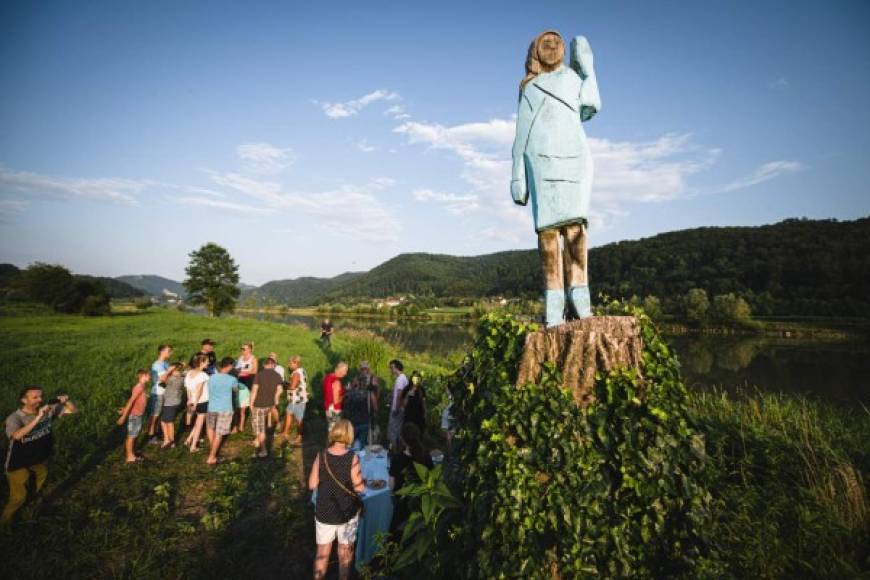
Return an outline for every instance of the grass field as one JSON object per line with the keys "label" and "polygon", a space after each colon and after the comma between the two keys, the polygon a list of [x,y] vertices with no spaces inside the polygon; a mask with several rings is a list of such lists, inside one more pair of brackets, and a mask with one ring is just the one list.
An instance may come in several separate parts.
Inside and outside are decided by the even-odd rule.
{"label": "grass field", "polygon": [[[0,578],[184,578],[309,577],[314,547],[312,515],[302,479],[325,434],[318,401],[320,380],[340,356],[353,365],[366,358],[380,377],[387,377],[386,361],[400,355],[409,370],[418,369],[433,374],[447,370],[426,357],[406,357],[372,334],[343,332],[335,337],[332,350],[321,349],[316,332],[303,328],[247,319],[214,319],[162,309],[121,313],[105,318],[57,315],[39,307],[0,308],[0,412],[5,416],[17,407],[16,395],[22,384],[42,384],[48,393],[69,392],[81,412],[57,421],[55,454],[46,488],[37,500],[24,508],[13,533],[0,536]],[[689,396],[690,411],[707,440],[715,514],[711,536],[729,577],[788,578],[862,577],[870,572],[870,507],[865,479],[870,469],[870,413],[865,409],[844,410],[798,398],[758,394],[738,400],[710,393],[694,393]],[[248,434],[231,436],[223,453],[232,460],[215,468],[206,467],[204,454],[192,455],[181,449],[160,453],[153,446],[144,449],[148,462],[130,467],[123,464],[123,430],[115,425],[116,413],[134,380],[134,370],[152,363],[157,343],[170,342],[181,359],[188,359],[205,336],[217,341],[217,355],[236,355],[240,342],[254,340],[258,357],[275,350],[282,360],[299,353],[316,392],[306,417],[306,446],[300,450],[278,445],[268,460],[254,460]],[[6,479],[0,480],[0,500],[6,501]],[[432,388],[427,395],[434,400],[443,395]],[[5,453],[6,437],[0,439],[0,453]]]}
{"label": "grass field", "polygon": [[[103,318],[57,315],[39,308],[17,307],[0,311],[0,409],[4,417],[17,408],[17,391],[25,384],[43,385],[47,395],[66,391],[79,406],[79,413],[58,420],[55,431],[56,449],[47,485],[39,499],[24,508],[13,534],[0,537],[0,560],[4,578],[66,577],[89,578],[307,577],[310,573],[313,537],[307,493],[300,483],[304,469],[323,440],[324,427],[319,411],[319,386],[325,373],[342,357],[354,364],[367,357],[380,377],[387,377],[387,360],[402,355],[371,335],[342,333],[334,338],[331,351],[321,348],[316,334],[301,327],[249,320],[209,318],[160,309],[122,313]],[[151,366],[158,344],[168,342],[176,349],[172,360],[190,358],[205,336],[217,341],[217,356],[236,355],[242,341],[254,341],[258,357],[274,350],[283,361],[295,353],[301,356],[316,398],[308,407],[305,449],[278,447],[268,460],[253,460],[249,433],[231,436],[224,453],[232,460],[215,468],[206,467],[204,453],[193,455],[180,448],[160,453],[156,447],[145,447],[146,463],[133,466],[123,465],[123,430],[115,425],[117,408],[123,405],[137,368]],[[439,367],[403,356],[407,368],[435,372]],[[0,498],[7,498],[5,477],[0,485]],[[0,453],[5,454],[7,440],[4,436]]]}

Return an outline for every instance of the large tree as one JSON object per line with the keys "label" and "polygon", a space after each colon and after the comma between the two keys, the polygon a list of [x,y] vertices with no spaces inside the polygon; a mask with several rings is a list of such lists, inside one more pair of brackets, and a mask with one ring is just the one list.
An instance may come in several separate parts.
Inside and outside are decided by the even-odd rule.
{"label": "large tree", "polygon": [[216,244],[209,242],[197,250],[190,253],[190,262],[186,269],[187,278],[182,282],[188,294],[187,300],[192,304],[204,304],[211,316],[219,316],[225,312],[232,312],[240,293],[238,267],[226,249]]}

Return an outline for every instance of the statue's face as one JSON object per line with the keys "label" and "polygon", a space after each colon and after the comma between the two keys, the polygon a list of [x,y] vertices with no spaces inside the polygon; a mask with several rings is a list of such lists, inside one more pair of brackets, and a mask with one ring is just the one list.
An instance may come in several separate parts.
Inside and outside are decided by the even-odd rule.
{"label": "statue's face", "polygon": [[561,62],[564,53],[562,40],[558,35],[551,33],[547,33],[542,37],[538,47],[538,57],[542,64],[549,68],[557,66]]}

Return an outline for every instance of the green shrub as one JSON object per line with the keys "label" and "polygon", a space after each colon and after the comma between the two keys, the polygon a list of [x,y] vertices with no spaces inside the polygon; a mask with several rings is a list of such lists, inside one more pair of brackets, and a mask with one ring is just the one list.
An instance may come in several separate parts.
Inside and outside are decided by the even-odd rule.
{"label": "green shrub", "polygon": [[103,295],[88,295],[85,299],[81,309],[81,314],[88,316],[102,316],[109,315],[111,311],[109,296]]}
{"label": "green shrub", "polygon": [[452,377],[450,387],[456,401],[458,461],[464,476],[455,489],[463,504],[459,514],[445,515],[439,535],[423,534],[439,553],[440,568],[430,571],[433,576],[469,578],[583,576],[626,577],[694,577],[716,572],[705,527],[710,523],[710,496],[705,485],[707,466],[703,439],[690,419],[676,360],[646,316],[639,310],[630,312],[641,319],[645,343],[643,379],[634,371],[620,370],[596,378],[596,401],[585,410],[575,405],[570,392],[562,388],[558,369],[548,365],[539,384],[513,386],[526,334],[536,328],[504,315],[488,314],[481,320],[477,342],[464,367]]}

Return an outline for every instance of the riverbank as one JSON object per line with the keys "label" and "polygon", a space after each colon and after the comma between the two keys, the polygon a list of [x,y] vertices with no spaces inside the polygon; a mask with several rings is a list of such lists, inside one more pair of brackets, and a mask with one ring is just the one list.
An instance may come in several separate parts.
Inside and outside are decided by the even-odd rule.
{"label": "riverbank", "polygon": [[[706,323],[699,325],[667,317],[658,323],[663,333],[671,336],[694,335],[727,336],[754,336],[776,338],[826,340],[849,340],[870,337],[870,320],[859,318],[827,317],[764,317],[754,318],[741,323],[726,324]],[[449,307],[428,309],[417,315],[402,315],[352,311],[323,312],[313,308],[270,307],[266,308],[236,308],[238,313],[244,315],[269,314],[275,316],[298,316],[318,319],[329,318],[334,321],[343,319],[376,321],[380,320],[392,323],[408,322],[413,323],[448,323],[469,324],[476,323],[480,314],[472,307]]]}

